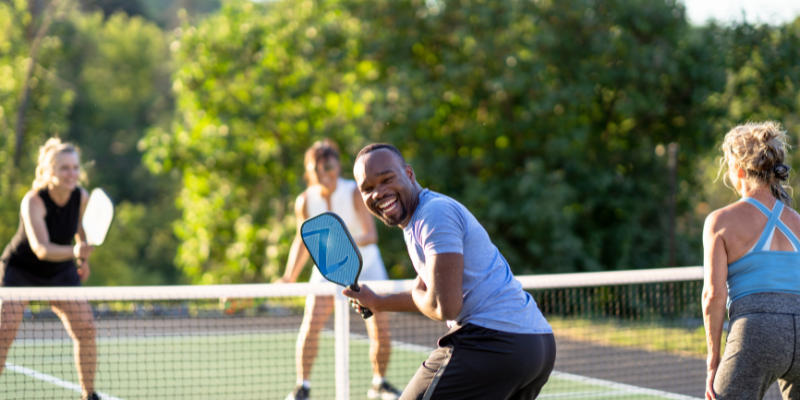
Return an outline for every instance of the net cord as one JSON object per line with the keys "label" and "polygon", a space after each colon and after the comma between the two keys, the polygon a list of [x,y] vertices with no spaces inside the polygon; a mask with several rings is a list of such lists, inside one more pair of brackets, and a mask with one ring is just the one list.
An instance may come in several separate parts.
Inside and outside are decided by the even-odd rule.
{"label": "net cord", "polygon": [[[204,299],[229,298],[266,298],[314,295],[333,295],[340,292],[341,288],[331,283],[295,283],[293,284],[248,284],[193,286],[130,286],[108,287],[6,288],[0,288],[0,300],[35,301],[68,300],[111,301]],[[703,267],[696,266],[658,269],[541,275],[525,275],[516,277],[525,289],[548,289],[667,282],[703,280]],[[395,280],[391,281],[366,281],[360,282],[378,293],[393,293],[411,290],[413,286],[413,280]]]}

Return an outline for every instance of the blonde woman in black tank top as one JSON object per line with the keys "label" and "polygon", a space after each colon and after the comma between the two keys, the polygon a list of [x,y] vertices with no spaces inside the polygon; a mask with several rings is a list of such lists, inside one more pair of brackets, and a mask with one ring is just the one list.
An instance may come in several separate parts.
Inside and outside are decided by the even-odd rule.
{"label": "blonde woman in black tank top", "polygon": [[[88,260],[93,248],[86,243],[85,235],[79,224],[88,201],[88,193],[78,185],[81,171],[77,149],[71,144],[61,143],[59,139],[50,139],[41,149],[33,189],[26,194],[22,201],[20,214],[21,220],[19,230],[6,248],[0,260],[0,285],[4,287],[27,286],[81,286],[81,281],[88,278],[90,272]],[[76,363],[83,399],[99,399],[94,392],[94,379],[97,355],[95,342],[96,330],[91,308],[87,301],[51,301],[51,308],[59,317],[75,343]],[[0,373],[4,366],[7,353],[17,333],[27,301],[1,301],[0,306]],[[76,264],[75,259],[83,260]],[[77,244],[72,245],[73,238]]]}

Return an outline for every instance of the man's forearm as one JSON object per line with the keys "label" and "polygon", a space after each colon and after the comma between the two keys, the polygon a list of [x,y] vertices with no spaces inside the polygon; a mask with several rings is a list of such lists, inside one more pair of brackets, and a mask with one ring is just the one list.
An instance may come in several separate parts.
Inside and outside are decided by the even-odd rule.
{"label": "man's forearm", "polygon": [[412,297],[410,290],[409,292],[404,292],[396,293],[381,297],[380,304],[376,311],[401,312],[420,312]]}
{"label": "man's forearm", "polygon": [[413,301],[418,309],[422,314],[431,319],[438,321],[444,320],[444,318],[438,313],[435,301],[428,291],[424,290],[413,290],[411,293]]}

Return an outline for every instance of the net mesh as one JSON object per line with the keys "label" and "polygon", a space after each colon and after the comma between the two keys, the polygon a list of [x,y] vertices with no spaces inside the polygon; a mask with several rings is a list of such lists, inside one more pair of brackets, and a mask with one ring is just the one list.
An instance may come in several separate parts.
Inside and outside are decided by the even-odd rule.
{"label": "net mesh", "polygon": [[[317,352],[311,371],[312,399],[333,399],[345,392],[352,399],[366,399],[374,373],[370,353],[383,347],[391,351],[385,374],[391,384],[402,390],[448,327],[417,314],[388,313],[378,321],[380,340],[370,340],[370,327],[353,311],[347,319],[334,318],[333,284],[299,284],[291,285],[240,285],[197,287],[35,289],[2,289],[3,308],[10,308],[19,325],[0,380],[0,399],[78,399],[81,389],[75,353],[81,353],[81,360],[90,360],[94,350],[98,361],[94,388],[105,399],[285,399],[297,382],[296,348],[300,331],[318,331],[306,347]],[[677,399],[702,398],[705,389],[705,344],[700,302],[702,270],[696,268],[626,273],[584,274],[518,278],[537,301],[555,331],[558,352],[555,370],[539,398],[578,399]],[[334,332],[345,326],[348,340],[347,391],[341,391],[342,377],[336,373],[337,347]],[[308,295],[315,295],[316,314],[303,330],[304,311]],[[370,284],[380,291],[398,291],[411,282],[396,281]],[[4,319],[0,346],[8,348],[10,322]],[[61,317],[73,326],[74,340],[67,332]],[[774,387],[766,398],[780,398]],[[84,367],[81,372],[85,375],[92,372]]]}

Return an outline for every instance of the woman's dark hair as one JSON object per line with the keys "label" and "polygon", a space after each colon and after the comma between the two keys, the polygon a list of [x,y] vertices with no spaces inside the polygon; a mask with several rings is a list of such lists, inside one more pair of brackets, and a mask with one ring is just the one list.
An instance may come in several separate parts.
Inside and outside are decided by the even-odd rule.
{"label": "woman's dark hair", "polygon": [[339,149],[335,143],[329,139],[323,139],[314,143],[305,153],[304,160],[305,172],[304,177],[307,183],[309,180],[309,173],[315,169],[317,163],[330,159],[335,159],[336,161],[340,161]]}

